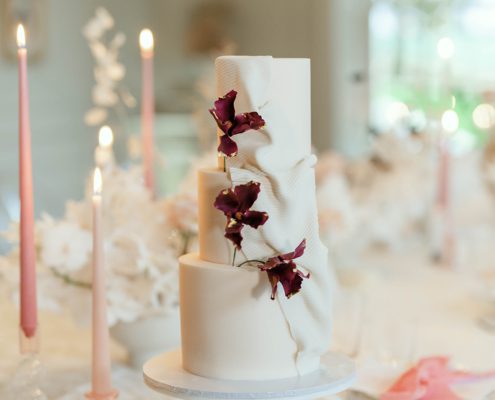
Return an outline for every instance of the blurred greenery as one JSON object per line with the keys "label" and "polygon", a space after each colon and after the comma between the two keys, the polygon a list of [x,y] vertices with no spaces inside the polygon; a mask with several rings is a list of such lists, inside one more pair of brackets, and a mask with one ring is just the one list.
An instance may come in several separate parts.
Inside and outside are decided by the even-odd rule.
{"label": "blurred greenery", "polygon": [[432,96],[428,91],[421,88],[416,88],[399,82],[390,87],[389,95],[395,99],[404,103],[408,106],[410,110],[423,110],[429,118],[440,119],[443,112],[452,107],[453,103],[452,96],[455,96],[455,110],[459,117],[459,129],[469,132],[474,136],[477,145],[484,145],[487,139],[487,134],[485,130],[480,129],[474,124],[472,116],[474,110],[483,100],[482,96],[476,93],[467,92],[460,89],[453,89],[451,94],[444,94],[440,96]]}
{"label": "blurred greenery", "polygon": [[[476,145],[480,146],[485,143],[488,137],[487,131],[477,127],[473,120],[473,112],[480,103],[494,104],[495,96],[495,46],[495,26],[491,22],[491,16],[495,15],[495,0],[491,2],[475,0],[375,0],[370,16],[370,62],[372,110],[372,122],[380,129],[386,129],[387,107],[392,101],[405,103],[411,111],[421,110],[429,120],[439,120],[443,112],[452,107],[452,96],[455,96],[455,110],[459,117],[459,129],[471,135]],[[448,60],[441,59],[437,53],[437,42],[444,37],[449,37],[454,44],[455,51],[452,58]]]}

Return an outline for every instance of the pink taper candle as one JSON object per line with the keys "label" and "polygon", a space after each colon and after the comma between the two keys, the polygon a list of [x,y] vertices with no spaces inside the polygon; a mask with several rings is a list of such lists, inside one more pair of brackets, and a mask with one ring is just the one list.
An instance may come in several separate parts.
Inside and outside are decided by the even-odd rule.
{"label": "pink taper candle", "polygon": [[[455,240],[454,223],[452,215],[450,193],[451,168],[450,139],[453,134],[457,131],[459,124],[458,114],[452,109],[444,112],[441,119],[442,133],[439,144],[438,175],[437,206],[442,218],[442,229],[443,235],[441,239],[441,249],[440,258],[443,264],[449,267],[453,267],[456,261],[455,258]],[[455,105],[455,99],[453,96],[453,108]]]}
{"label": "pink taper candle", "polygon": [[[442,114],[441,121],[441,125],[442,129],[438,146],[438,178],[437,205],[444,210],[448,210],[450,205],[450,156],[450,137],[455,134],[459,126],[459,118],[457,112],[453,109],[449,109]],[[452,98],[452,107],[455,107],[456,101],[454,95]]]}
{"label": "pink taper candle", "polygon": [[450,198],[449,194],[450,186],[450,155],[446,138],[445,140],[440,141],[439,145],[438,186],[437,199],[437,203],[440,208],[446,211],[449,207]]}
{"label": "pink taper candle", "polygon": [[441,239],[441,248],[440,261],[446,266],[453,267],[455,263],[455,240],[453,228],[453,221],[451,212],[450,195],[450,181],[451,157],[449,148],[448,139],[444,138],[439,145],[438,176],[437,206],[443,221],[443,236]]}
{"label": "pink taper candle", "polygon": [[[30,125],[29,114],[29,97],[27,73],[27,54],[24,27],[19,25],[17,31],[19,82],[19,180],[20,202],[20,324],[23,336],[29,340],[36,336],[37,320],[36,277],[35,256],[34,223],[33,187],[32,178]],[[21,340],[21,347],[26,345]]]}
{"label": "pink taper candle", "polygon": [[93,210],[93,259],[92,282],[93,299],[92,308],[92,385],[91,392],[85,396],[89,399],[101,400],[114,399],[118,397],[117,391],[112,387],[111,378],[111,363],[109,334],[107,320],[106,291],[104,264],[102,213],[102,178],[100,169],[96,168],[94,173]]}
{"label": "pink taper candle", "polygon": [[154,141],[153,137],[154,133],[154,100],[153,69],[154,41],[152,32],[148,29],[141,30],[139,39],[140,43],[142,63],[142,104],[141,117],[142,151],[145,184],[150,191],[154,194],[155,189],[154,184],[154,173],[153,169],[154,163]]}

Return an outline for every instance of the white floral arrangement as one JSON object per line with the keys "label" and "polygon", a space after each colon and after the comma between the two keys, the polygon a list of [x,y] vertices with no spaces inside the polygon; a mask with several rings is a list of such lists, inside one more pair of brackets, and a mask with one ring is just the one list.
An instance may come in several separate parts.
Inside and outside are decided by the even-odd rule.
{"label": "white floral arrangement", "polygon": [[[163,200],[153,200],[143,184],[139,167],[128,170],[113,167],[103,170],[104,186],[103,196],[105,267],[107,278],[108,323],[112,326],[119,322],[130,322],[153,315],[162,315],[176,311],[178,304],[178,256],[189,249],[183,239],[193,240],[197,233],[197,213],[195,200],[188,201],[185,193]],[[88,322],[91,314],[91,268],[92,264],[91,187],[88,179],[87,192],[84,200],[78,202],[70,201],[66,204],[65,216],[58,220],[45,214],[36,223],[35,233],[38,277],[38,296],[41,308],[61,312],[67,309],[79,320]],[[19,255],[18,242],[18,224],[13,224],[11,229],[3,235],[14,246],[7,256],[0,258],[0,270],[4,276],[12,298],[17,300]]]}
{"label": "white floral arrangement", "polygon": [[[197,168],[214,167],[217,151],[211,150],[192,163],[189,175],[185,177],[177,194],[167,199],[153,200],[143,184],[140,168],[125,170],[112,166],[103,170],[104,178],[104,240],[109,325],[132,321],[152,315],[162,315],[175,311],[178,306],[177,257],[195,249],[198,230],[197,221]],[[429,160],[431,148],[419,138],[399,139],[386,136],[376,138],[372,155],[356,160],[347,160],[341,156],[329,153],[321,155],[316,168],[317,190],[321,236],[334,255],[346,257],[344,253],[351,248],[353,253],[378,243],[393,247],[405,242],[428,217],[434,176]],[[44,214],[36,224],[38,282],[40,306],[58,311],[68,308],[79,321],[90,317],[91,248],[91,186],[88,178],[87,193],[81,202],[68,201],[64,217],[60,221]],[[14,225],[4,236],[15,246],[8,255],[0,258],[0,272],[4,275],[13,298],[17,298],[19,254],[18,247],[18,226]]]}
{"label": "white floral arrangement", "polygon": [[136,100],[122,82],[126,73],[125,66],[118,60],[120,48],[125,44],[126,38],[123,32],[113,30],[115,23],[111,14],[104,7],[98,7],[95,14],[83,28],[83,35],[87,39],[90,50],[95,62],[94,74],[95,80],[95,85],[92,90],[92,100],[94,104],[92,108],[86,112],[84,119],[85,123],[90,126],[96,126],[104,124],[108,119],[111,112],[120,118],[126,115],[128,109],[136,106]]}
{"label": "white floral arrangement", "polygon": [[335,154],[326,154],[321,156],[316,168],[317,190],[322,238],[330,249],[336,252],[354,252],[378,244],[394,248],[420,237],[424,232],[431,208],[435,176],[432,161],[432,146],[425,137],[418,135],[400,138],[392,134],[382,134],[374,139],[370,155],[354,160],[347,160]]}

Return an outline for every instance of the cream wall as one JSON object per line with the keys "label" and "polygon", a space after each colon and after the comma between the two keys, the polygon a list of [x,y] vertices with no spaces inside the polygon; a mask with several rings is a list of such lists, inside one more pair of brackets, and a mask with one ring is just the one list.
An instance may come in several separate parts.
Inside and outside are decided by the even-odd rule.
{"label": "cream wall", "polygon": [[[100,4],[108,8],[115,17],[119,29],[125,32],[129,40],[122,52],[122,59],[127,68],[126,84],[139,99],[140,92],[140,69],[137,36],[142,26],[149,26],[156,34],[156,86],[157,104],[161,111],[173,111],[197,72],[199,61],[184,52],[184,34],[192,9],[207,0],[47,0],[49,17],[47,22],[48,38],[45,57],[37,63],[31,64],[29,70],[31,90],[31,111],[36,207],[37,212],[44,210],[59,216],[66,199],[82,197],[83,181],[91,168],[96,132],[83,124],[82,116],[90,105],[90,92],[93,82],[92,71],[93,63],[86,43],[81,34],[81,28]],[[322,149],[333,145],[345,151],[353,145],[353,134],[362,140],[362,132],[355,132],[355,119],[348,109],[354,98],[359,98],[361,110],[367,103],[366,90],[353,90],[347,79],[356,63],[362,66],[367,46],[363,46],[362,41],[367,39],[366,11],[357,6],[357,18],[353,5],[367,4],[368,0],[227,0],[236,9],[231,26],[233,37],[239,45],[239,54],[270,54],[281,57],[311,57],[313,66],[313,142]],[[17,199],[17,76],[15,64],[0,56],[0,197],[0,230],[5,224],[6,207],[15,217]],[[345,98],[346,108],[342,108],[340,99],[347,93],[353,93]],[[345,132],[346,126],[352,129]]]}
{"label": "cream wall", "polygon": [[352,157],[360,156],[368,150],[369,86],[369,40],[368,17],[371,4],[371,0],[311,0],[312,8],[312,46],[313,78],[313,121],[314,139],[320,148],[331,148]]}

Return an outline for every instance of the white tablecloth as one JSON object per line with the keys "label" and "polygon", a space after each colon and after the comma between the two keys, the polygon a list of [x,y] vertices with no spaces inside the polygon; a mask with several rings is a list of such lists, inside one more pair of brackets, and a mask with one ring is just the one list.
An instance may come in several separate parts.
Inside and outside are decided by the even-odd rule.
{"label": "white tablecloth", "polygon": [[[370,252],[355,262],[355,268],[348,269],[340,274],[344,282],[362,297],[365,306],[361,345],[358,355],[358,382],[356,386],[375,394],[384,390],[393,378],[403,370],[398,369],[391,374],[383,373],[390,370],[378,366],[372,361],[379,349],[389,338],[394,339],[388,327],[400,326],[405,329],[412,329],[413,358],[432,355],[450,355],[455,366],[473,371],[495,369],[495,335],[483,331],[477,324],[477,317],[489,312],[493,305],[483,299],[479,292],[479,281],[468,272],[456,272],[432,266],[422,251],[412,250],[403,253]],[[42,337],[42,357],[46,370],[44,387],[50,399],[79,399],[87,388],[90,360],[90,329],[76,326],[71,320],[42,311],[40,317]],[[5,387],[18,361],[17,346],[18,334],[17,329],[18,319],[16,310],[3,295],[0,305],[1,324],[0,335],[0,383]],[[114,383],[121,393],[121,399],[144,399],[165,398],[152,393],[142,382],[141,372],[125,367],[125,350],[113,343],[112,350],[114,361]],[[491,388],[495,388],[495,381],[457,388],[458,392],[469,400],[479,399]]]}

